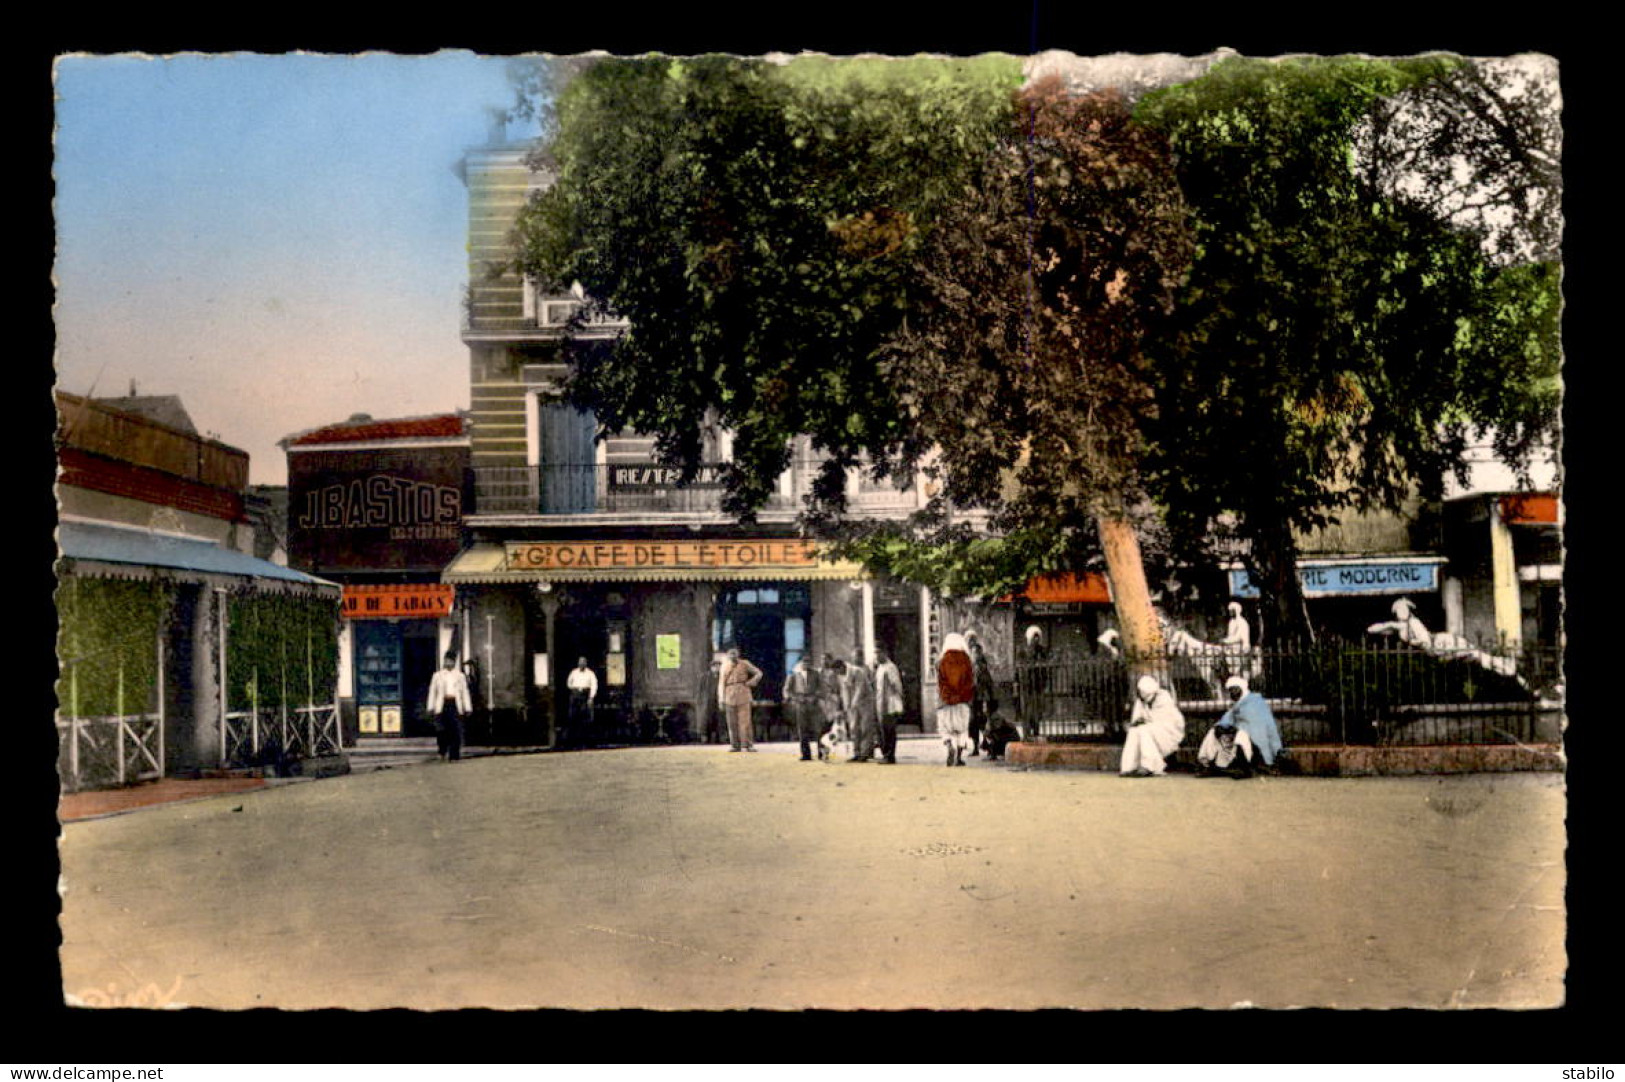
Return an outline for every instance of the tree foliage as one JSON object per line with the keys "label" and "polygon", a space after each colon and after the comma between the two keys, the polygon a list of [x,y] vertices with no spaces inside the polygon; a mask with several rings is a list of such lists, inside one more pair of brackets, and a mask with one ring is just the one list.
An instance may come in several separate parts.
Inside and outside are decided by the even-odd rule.
{"label": "tree foliage", "polygon": [[1200,80],[1146,95],[1135,116],[1168,135],[1195,228],[1198,253],[1174,314],[1148,349],[1159,384],[1147,460],[1148,476],[1177,542],[1195,552],[1220,518],[1232,514],[1266,593],[1277,601],[1275,628],[1307,632],[1292,532],[1329,524],[1346,508],[1395,507],[1414,492],[1435,496],[1445,475],[1462,469],[1470,435],[1491,427],[1507,453],[1529,450],[1555,417],[1557,272],[1551,265],[1495,267],[1476,233],[1457,228],[1421,201],[1390,198],[1356,166],[1355,143],[1360,126],[1393,97],[1450,77],[1459,63],[1436,56],[1403,62],[1345,58],[1222,62]]}
{"label": "tree foliage", "polygon": [[661,455],[692,470],[700,463],[705,427],[718,424],[734,433],[734,461],[726,474],[728,511],[746,518],[765,501],[790,458],[793,438],[805,434],[828,460],[817,487],[822,498],[839,503],[846,469],[904,439],[901,415],[873,357],[904,311],[909,257],[937,204],[986,147],[988,130],[1005,115],[1016,66],[973,67],[935,81],[898,80],[883,67],[840,69],[725,57],[602,59],[577,77],[558,102],[559,132],[549,151],[556,182],[529,205],[519,224],[523,267],[546,283],[580,283],[597,307],[629,319],[631,329],[608,347],[573,346],[570,395],[609,428],[655,433]]}
{"label": "tree foliage", "polygon": [[1122,625],[1145,651],[1156,647],[1143,561],[1129,524],[1132,513],[1145,507],[1139,473],[1152,386],[1139,345],[1150,324],[1166,316],[1192,254],[1184,209],[1164,139],[1133,121],[1124,99],[1111,91],[1073,97],[1054,79],[1023,90],[1011,126],[944,210],[916,255],[908,315],[884,352],[883,367],[908,421],[902,455],[942,481],[942,504],[988,507],[996,539],[954,533],[945,514],[934,531],[881,529],[879,538],[850,550],[870,561],[954,591],[993,594],[1016,587],[1037,571],[1083,567],[1102,551],[1114,583]]}
{"label": "tree foliage", "polygon": [[[1223,60],[1197,80],[1145,94],[1131,109],[1110,95],[1069,97],[1050,84],[1014,99],[1015,66],[801,60],[786,64],[721,57],[598,59],[558,97],[556,134],[539,160],[556,178],[520,219],[523,268],[550,285],[581,284],[598,308],[627,317],[631,329],[609,346],[571,345],[571,395],[609,427],[653,433],[667,461],[697,467],[707,424],[736,433],[726,508],[745,517],[764,502],[802,433],[827,460],[814,507],[839,512],[846,470],[863,462],[881,472],[927,462],[941,487],[919,521],[860,529],[830,513],[805,520],[883,570],[969,592],[994,592],[1045,566],[1079,566],[1095,549],[1099,516],[1159,507],[1175,557],[1200,558],[1209,538],[1234,533],[1277,609],[1276,630],[1306,629],[1293,532],[1333,523],[1339,514],[1433,494],[1482,429],[1516,465],[1551,432],[1559,386],[1555,91],[1458,58]],[[955,506],[988,505],[1003,539],[976,536]]]}
{"label": "tree foliage", "polygon": [[943,213],[915,261],[914,291],[904,325],[888,344],[882,371],[897,385],[911,458],[931,458],[952,502],[998,508],[993,524],[1002,531],[1074,528],[1103,514],[1124,515],[1141,502],[1138,464],[1144,450],[1142,426],[1152,408],[1152,386],[1140,345],[1147,326],[1166,315],[1192,255],[1184,208],[1163,138],[1133,122],[1122,99],[1110,93],[1071,98],[1053,81],[1023,92],[1018,122]]}
{"label": "tree foliage", "polygon": [[1388,197],[1417,207],[1433,218],[1479,236],[1498,264],[1557,260],[1562,242],[1561,102],[1553,61],[1538,55],[1457,61],[1441,75],[1377,102],[1355,134],[1362,180]]}

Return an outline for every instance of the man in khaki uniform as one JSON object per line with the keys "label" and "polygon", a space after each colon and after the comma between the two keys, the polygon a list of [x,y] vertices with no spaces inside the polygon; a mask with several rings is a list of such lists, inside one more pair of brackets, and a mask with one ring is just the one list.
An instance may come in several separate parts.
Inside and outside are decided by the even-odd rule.
{"label": "man in khaki uniform", "polygon": [[720,677],[721,697],[729,731],[732,752],[746,751],[755,753],[752,722],[752,710],[753,690],[763,677],[762,671],[747,660],[741,658],[738,648],[730,648]]}

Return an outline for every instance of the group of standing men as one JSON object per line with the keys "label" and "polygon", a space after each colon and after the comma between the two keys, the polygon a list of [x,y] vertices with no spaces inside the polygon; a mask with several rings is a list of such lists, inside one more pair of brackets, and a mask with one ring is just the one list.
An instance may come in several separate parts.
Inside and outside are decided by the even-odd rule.
{"label": "group of standing men", "polygon": [[[902,680],[897,665],[881,650],[872,669],[858,654],[849,662],[828,655],[816,668],[805,656],[797,660],[783,687],[786,717],[799,742],[802,761],[810,761],[824,737],[838,728],[843,739],[850,740],[854,751],[849,761],[895,764],[897,728],[905,710]],[[700,712],[707,740],[721,735],[714,730],[716,713],[722,715],[731,752],[755,752],[752,710],[754,690],[764,677],[762,671],[735,648],[714,659],[700,689]]]}
{"label": "group of standing men", "polygon": [[896,763],[897,728],[905,712],[903,683],[898,667],[884,650],[879,650],[872,670],[859,652],[849,662],[826,655],[822,666],[815,669],[805,657],[799,658],[785,684],[784,702],[799,743],[801,761],[810,761],[825,735],[839,729],[852,744],[851,762]]}

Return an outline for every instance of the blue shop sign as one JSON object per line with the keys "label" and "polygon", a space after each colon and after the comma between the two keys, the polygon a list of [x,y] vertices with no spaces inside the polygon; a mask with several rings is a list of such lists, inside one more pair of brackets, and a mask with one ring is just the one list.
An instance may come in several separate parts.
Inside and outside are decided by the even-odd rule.
{"label": "blue shop sign", "polygon": [[[1440,562],[1376,561],[1353,563],[1299,565],[1299,576],[1306,597],[1400,594],[1438,591]],[[1230,569],[1229,574],[1231,596],[1246,598],[1259,598],[1259,591],[1246,569]]]}

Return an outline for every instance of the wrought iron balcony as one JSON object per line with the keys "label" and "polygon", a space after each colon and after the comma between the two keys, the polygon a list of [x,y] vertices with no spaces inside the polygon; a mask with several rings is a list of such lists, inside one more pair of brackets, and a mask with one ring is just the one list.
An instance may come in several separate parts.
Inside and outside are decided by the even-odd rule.
{"label": "wrought iron balcony", "polygon": [[[715,514],[721,513],[723,463],[703,463],[697,477],[687,485],[679,485],[680,470],[649,463],[601,464],[551,464],[521,467],[480,467],[474,469],[474,515],[636,515]],[[850,508],[860,513],[905,514],[920,507],[923,501],[914,488],[902,490],[865,481],[855,482],[849,491]],[[791,513],[798,511],[816,462],[797,462],[762,511]]]}

